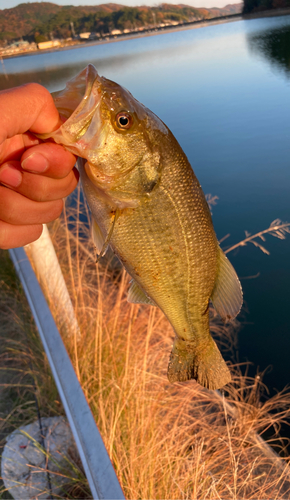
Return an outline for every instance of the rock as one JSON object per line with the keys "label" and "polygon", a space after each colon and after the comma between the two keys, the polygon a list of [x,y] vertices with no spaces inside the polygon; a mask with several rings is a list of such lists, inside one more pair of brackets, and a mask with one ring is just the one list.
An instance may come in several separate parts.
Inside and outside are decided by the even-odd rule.
{"label": "rock", "polygon": [[[64,485],[71,483],[73,464],[71,456],[78,456],[75,444],[68,422],[62,417],[41,418],[45,450],[43,452],[41,435],[38,421],[28,425],[20,427],[8,436],[2,456],[1,467],[1,473],[4,484],[14,499],[29,500],[35,499],[39,500],[51,498],[54,495],[60,494]],[[51,486],[51,493],[49,487],[47,471],[49,471]]]}

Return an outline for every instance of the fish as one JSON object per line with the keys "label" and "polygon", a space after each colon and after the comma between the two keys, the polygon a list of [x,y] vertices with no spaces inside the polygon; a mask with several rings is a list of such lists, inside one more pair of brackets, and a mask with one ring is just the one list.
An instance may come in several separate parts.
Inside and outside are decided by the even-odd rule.
{"label": "fish", "polygon": [[130,92],[118,84],[99,75],[93,65],[89,65],[67,83],[65,89],[53,94],[54,102],[64,122],[57,131],[40,136],[62,145],[80,158],[79,167],[83,189],[92,214],[94,240],[99,256],[103,256],[110,246],[132,279],[127,299],[130,303],[147,304],[159,307],[172,325],[175,335],[167,373],[170,382],[182,382],[193,379],[203,386],[212,390],[221,388],[232,380],[230,371],[210,333],[209,316],[210,300],[223,321],[230,321],[239,313],[243,300],[241,285],[233,267],[220,247],[215,233],[209,208],[200,184],[183,150],[167,126],[151,111],[133,97]]}

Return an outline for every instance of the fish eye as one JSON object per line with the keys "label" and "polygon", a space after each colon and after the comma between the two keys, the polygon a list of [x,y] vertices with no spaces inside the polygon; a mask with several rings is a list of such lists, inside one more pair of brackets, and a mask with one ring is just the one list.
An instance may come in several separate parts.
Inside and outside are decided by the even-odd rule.
{"label": "fish eye", "polygon": [[125,112],[122,111],[117,114],[115,120],[116,118],[116,123],[119,129],[130,129],[133,124],[133,118],[129,113]]}

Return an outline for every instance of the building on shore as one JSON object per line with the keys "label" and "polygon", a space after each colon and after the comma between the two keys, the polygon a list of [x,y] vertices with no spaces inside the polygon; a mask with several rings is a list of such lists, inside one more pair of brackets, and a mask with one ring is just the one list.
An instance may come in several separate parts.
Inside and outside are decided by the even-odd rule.
{"label": "building on shore", "polygon": [[43,50],[51,48],[56,48],[61,46],[61,42],[58,40],[51,40],[49,41],[40,42],[37,44],[38,48],[38,49]]}
{"label": "building on shore", "polygon": [[89,39],[91,34],[91,32],[83,32],[79,34],[79,38],[82,39]]}

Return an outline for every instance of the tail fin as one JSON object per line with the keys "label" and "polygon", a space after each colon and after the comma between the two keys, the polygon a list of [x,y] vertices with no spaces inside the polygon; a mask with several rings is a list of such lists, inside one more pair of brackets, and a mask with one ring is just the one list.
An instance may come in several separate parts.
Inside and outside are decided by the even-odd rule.
{"label": "tail fin", "polygon": [[219,389],[231,381],[231,376],[228,368],[212,338],[209,338],[207,345],[201,349],[189,342],[176,337],[173,347],[169,362],[168,371],[168,378],[170,382],[183,381],[194,379],[201,385],[209,389]]}

